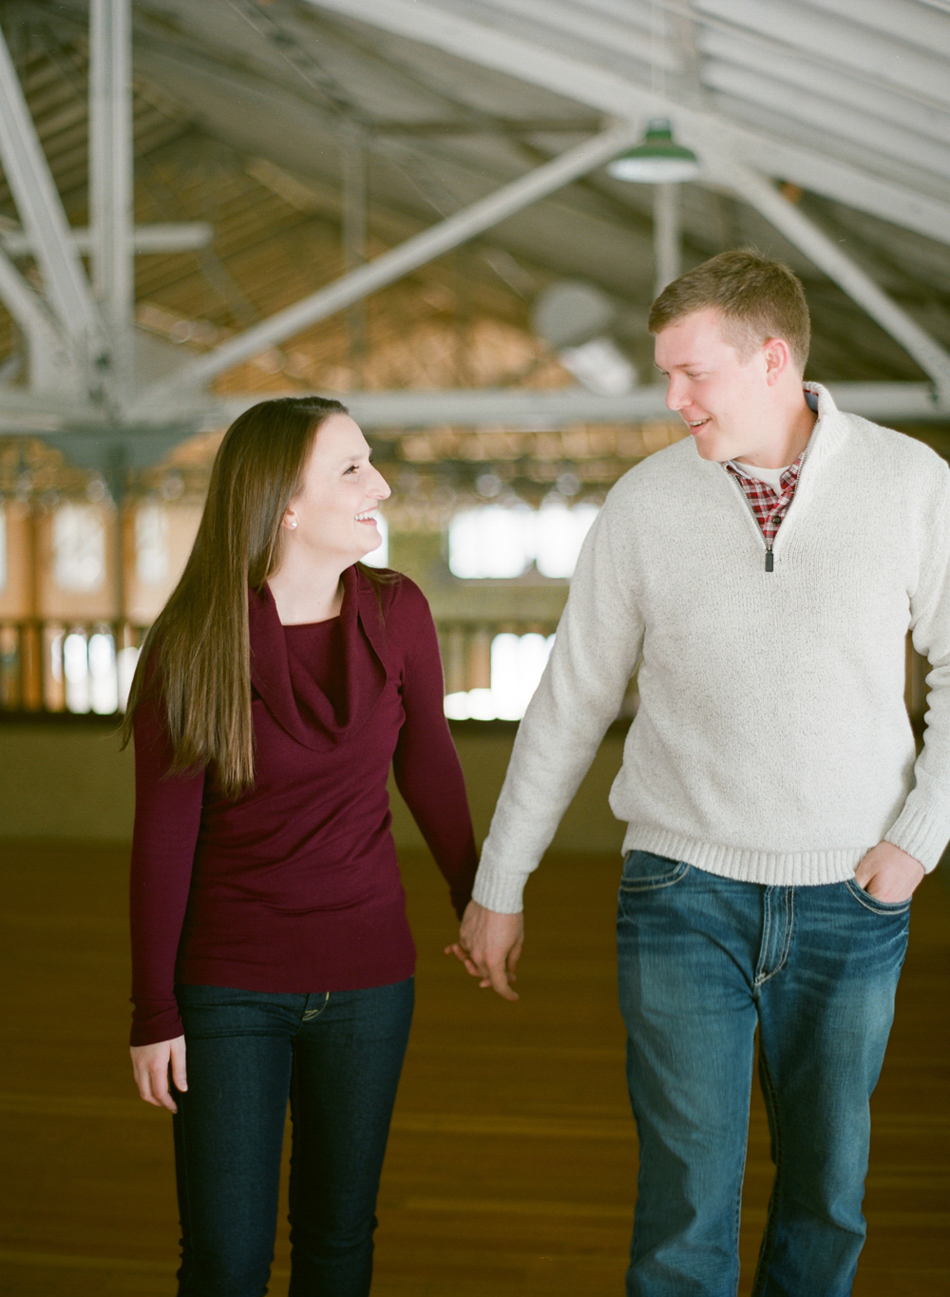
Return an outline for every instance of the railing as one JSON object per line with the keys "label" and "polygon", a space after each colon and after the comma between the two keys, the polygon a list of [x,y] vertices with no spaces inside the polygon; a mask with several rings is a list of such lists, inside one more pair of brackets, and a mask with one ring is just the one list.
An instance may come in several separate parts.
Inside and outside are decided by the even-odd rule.
{"label": "railing", "polygon": [[0,712],[51,714],[59,713],[113,715],[123,712],[146,628],[126,622],[32,620],[0,621]]}
{"label": "railing", "polygon": [[[113,715],[123,713],[146,627],[124,621],[0,620],[0,713],[71,714]],[[554,622],[509,619],[494,621],[445,621],[438,625],[445,675],[446,694],[454,698],[467,694],[507,690],[508,703],[517,690],[498,681],[497,657],[493,679],[493,646],[499,636],[530,637],[547,641],[557,628]],[[913,650],[908,638],[905,701],[915,727],[920,728],[926,708],[928,662]],[[520,691],[530,697],[539,674],[538,645],[526,645],[534,662]],[[631,685],[622,713],[633,716],[637,706],[636,685]],[[494,714],[505,717],[504,709]]]}

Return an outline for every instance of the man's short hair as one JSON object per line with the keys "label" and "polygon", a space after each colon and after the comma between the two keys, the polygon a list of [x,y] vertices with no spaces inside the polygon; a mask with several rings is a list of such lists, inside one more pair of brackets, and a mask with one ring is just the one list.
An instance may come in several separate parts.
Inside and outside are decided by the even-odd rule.
{"label": "man's short hair", "polygon": [[668,285],[653,303],[649,316],[648,327],[651,334],[657,334],[681,318],[707,308],[716,308],[721,312],[725,339],[741,353],[750,353],[771,336],[787,340],[795,364],[803,372],[807,361],[810,341],[810,316],[801,281],[787,265],[767,258],[753,249],[722,252],[682,275]]}

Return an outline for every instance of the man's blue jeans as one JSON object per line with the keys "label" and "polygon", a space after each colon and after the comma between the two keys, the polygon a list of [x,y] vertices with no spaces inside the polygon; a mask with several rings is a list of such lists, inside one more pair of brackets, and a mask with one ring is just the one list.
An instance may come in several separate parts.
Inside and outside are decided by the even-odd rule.
{"label": "man's blue jeans", "polygon": [[291,1297],[366,1297],[370,1290],[376,1198],[392,1110],[412,1017],[414,984],[412,980],[370,989],[309,995],[255,992],[201,985],[180,985],[175,988],[186,1032],[188,1091],[174,1094],[180,1111],[174,1119],[177,1181],[182,1228],[182,1264],[179,1274],[179,1297],[259,1297],[266,1292],[275,1239],[282,1140],[289,1096],[293,1126],[290,1196],[292,1258]]}
{"label": "man's blue jeans", "polygon": [[895,990],[906,950],[910,903],[882,904],[852,882],[806,887],[765,886],[726,879],[664,857],[633,850],[625,860],[618,902],[619,998],[628,1034],[628,1084],[640,1142],[640,1166],[627,1297],[735,1297],[738,1282],[738,1235],[756,1029],[758,1024],[760,1073],[770,1124],[776,1173],[753,1297],[847,1297],[866,1230],[861,1210],[869,1147],[869,1097],[878,1079],[893,1015]]}

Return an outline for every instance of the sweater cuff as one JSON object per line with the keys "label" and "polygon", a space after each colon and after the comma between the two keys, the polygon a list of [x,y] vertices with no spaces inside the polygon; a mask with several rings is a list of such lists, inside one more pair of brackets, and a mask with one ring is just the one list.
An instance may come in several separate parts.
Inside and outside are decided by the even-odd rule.
{"label": "sweater cuff", "polygon": [[184,1030],[176,1000],[166,1001],[133,1000],[134,1010],[130,1041],[131,1046],[142,1046],[176,1039],[184,1034]]}
{"label": "sweater cuff", "polygon": [[885,840],[918,860],[928,874],[937,866],[947,844],[945,825],[939,824],[921,809],[906,806],[889,831],[885,835]]}
{"label": "sweater cuff", "polygon": [[523,908],[522,894],[531,871],[512,873],[486,868],[483,864],[477,873],[472,893],[472,899],[485,908],[500,913],[520,913]]}

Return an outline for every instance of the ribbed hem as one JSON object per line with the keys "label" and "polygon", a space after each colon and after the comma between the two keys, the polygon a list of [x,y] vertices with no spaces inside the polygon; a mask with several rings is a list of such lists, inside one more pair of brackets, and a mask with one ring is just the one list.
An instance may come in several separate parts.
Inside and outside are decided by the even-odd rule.
{"label": "ribbed hem", "polygon": [[700,842],[673,831],[630,823],[623,844],[624,853],[636,849],[686,862],[706,871],[723,877],[770,886],[814,886],[843,881],[853,877],[857,865],[873,844],[863,847],[820,851],[768,852]]}
{"label": "ribbed hem", "polygon": [[509,873],[491,869],[481,865],[477,874],[472,893],[472,899],[485,908],[500,913],[520,913],[523,908],[523,891],[531,871]]}
{"label": "ribbed hem", "polygon": [[896,846],[919,861],[926,872],[930,872],[936,867],[947,845],[946,824],[937,824],[932,816],[919,809],[906,807],[885,836],[886,841]]}

